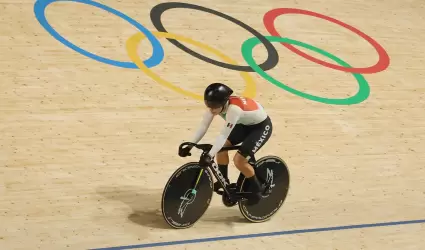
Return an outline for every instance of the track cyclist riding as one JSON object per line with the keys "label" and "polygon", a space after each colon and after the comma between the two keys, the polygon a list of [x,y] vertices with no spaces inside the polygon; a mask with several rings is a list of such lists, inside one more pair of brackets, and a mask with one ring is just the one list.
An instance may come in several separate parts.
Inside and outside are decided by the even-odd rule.
{"label": "track cyclist riding", "polygon": [[[191,149],[197,149],[202,151],[199,161],[190,161],[175,169],[165,185],[162,197],[161,208],[164,219],[172,228],[181,229],[191,227],[201,218],[210,205],[214,191],[221,196],[223,204],[227,207],[238,206],[241,213],[249,222],[259,223],[269,220],[282,206],[287,196],[290,182],[289,170],[283,159],[276,155],[266,155],[257,160],[255,155],[268,141],[272,134],[273,125],[269,116],[258,102],[252,99],[233,95],[233,89],[221,83],[212,83],[204,91],[204,101],[207,108],[204,114],[202,121],[191,141],[180,144],[178,152],[181,157],[191,156]],[[225,124],[213,144],[197,144],[206,133],[216,115],[220,116],[225,120]],[[232,160],[240,172],[236,183],[230,183],[228,175],[229,156],[228,151],[237,151]],[[216,155],[217,162],[213,161]],[[214,184],[213,177],[217,180]]]}
{"label": "track cyclist riding", "polygon": [[[234,156],[233,161],[238,170],[243,174],[250,185],[248,191],[253,193],[248,197],[248,204],[256,204],[260,201],[263,188],[255,173],[254,169],[249,162],[250,158],[264,146],[271,136],[272,132],[272,123],[270,118],[262,106],[256,101],[252,99],[233,95],[233,90],[224,84],[220,83],[212,83],[205,89],[204,96],[204,102],[208,109],[204,113],[202,121],[191,142],[198,143],[206,133],[213,119],[217,114],[225,120],[225,124],[209,152],[201,155],[200,162],[200,166],[206,166],[211,164],[217,154],[217,162],[220,171],[224,177],[227,183],[229,183],[228,170],[229,158],[228,151],[219,152],[223,146],[234,146],[242,143],[239,149]],[[190,145],[179,149],[179,156],[184,157],[189,155],[192,148]],[[213,184],[216,190],[222,187],[218,181]]]}

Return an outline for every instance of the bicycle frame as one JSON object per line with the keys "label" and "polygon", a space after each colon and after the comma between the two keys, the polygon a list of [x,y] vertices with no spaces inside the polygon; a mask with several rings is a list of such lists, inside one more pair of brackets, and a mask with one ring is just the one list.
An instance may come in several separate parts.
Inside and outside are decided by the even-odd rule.
{"label": "bicycle frame", "polygon": [[217,164],[214,161],[209,168],[208,166],[207,168],[214,170],[212,171],[214,175],[220,182],[223,188],[223,189],[227,191],[226,187],[230,184],[226,180],[219,169]]}
{"label": "bicycle frame", "polygon": [[[227,188],[230,183],[228,183],[218,168],[218,165],[213,161],[211,165],[204,167],[203,167],[198,176],[197,180],[193,189],[195,189],[205,169],[209,169],[221,184],[224,190],[230,198],[232,195]],[[197,148],[201,150],[205,153],[211,149],[213,145],[209,144],[198,144],[187,142],[182,144],[181,144],[180,148],[181,148],[185,145],[189,145]],[[240,147],[240,145],[236,145],[238,146],[233,146],[223,147],[219,152],[225,151],[238,150]]]}

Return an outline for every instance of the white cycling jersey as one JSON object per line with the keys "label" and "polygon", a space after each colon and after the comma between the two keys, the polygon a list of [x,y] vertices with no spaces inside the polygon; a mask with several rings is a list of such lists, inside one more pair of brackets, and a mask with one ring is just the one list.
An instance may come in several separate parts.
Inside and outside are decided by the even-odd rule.
{"label": "white cycling jersey", "polygon": [[[250,125],[254,125],[263,122],[268,116],[266,112],[262,106],[256,101],[252,99],[244,97],[231,96],[227,105],[219,115],[225,120],[225,125],[214,143],[212,148],[209,153],[210,156],[215,156],[219,150],[223,147],[226,141],[236,124]],[[204,114],[200,125],[193,138],[191,142],[198,143],[202,138],[205,134],[209,127],[214,117],[208,108]]]}

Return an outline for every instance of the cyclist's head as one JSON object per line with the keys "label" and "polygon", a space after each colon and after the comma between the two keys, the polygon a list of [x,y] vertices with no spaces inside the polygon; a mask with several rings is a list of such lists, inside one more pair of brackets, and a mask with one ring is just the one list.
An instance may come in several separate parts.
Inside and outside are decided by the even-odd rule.
{"label": "cyclist's head", "polygon": [[226,104],[233,91],[231,88],[221,83],[211,83],[205,90],[204,95],[204,99],[205,105],[209,108],[215,113],[214,111],[218,112],[219,114],[223,108]]}

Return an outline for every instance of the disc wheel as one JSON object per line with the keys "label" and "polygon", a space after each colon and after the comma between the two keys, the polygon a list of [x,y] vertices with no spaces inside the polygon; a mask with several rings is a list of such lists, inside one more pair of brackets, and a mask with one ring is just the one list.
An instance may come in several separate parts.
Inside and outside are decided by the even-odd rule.
{"label": "disc wheel", "polygon": [[[260,201],[256,204],[252,205],[248,205],[246,200],[240,201],[238,203],[240,211],[246,219],[252,222],[263,222],[269,220],[280,208],[283,204],[287,196],[290,182],[290,177],[288,168],[285,162],[281,158],[274,156],[265,156],[257,161],[255,168],[256,174],[261,183],[265,183],[268,188],[265,190],[269,192],[264,192]],[[241,192],[249,190],[249,182],[243,177],[239,186]]]}
{"label": "disc wheel", "polygon": [[213,193],[213,180],[211,172],[208,170],[201,168],[197,162],[190,162],[177,169],[169,179],[163,191],[162,200],[162,213],[165,220],[171,227],[178,229],[188,228],[192,226],[200,219],[208,208],[210,204]]}

